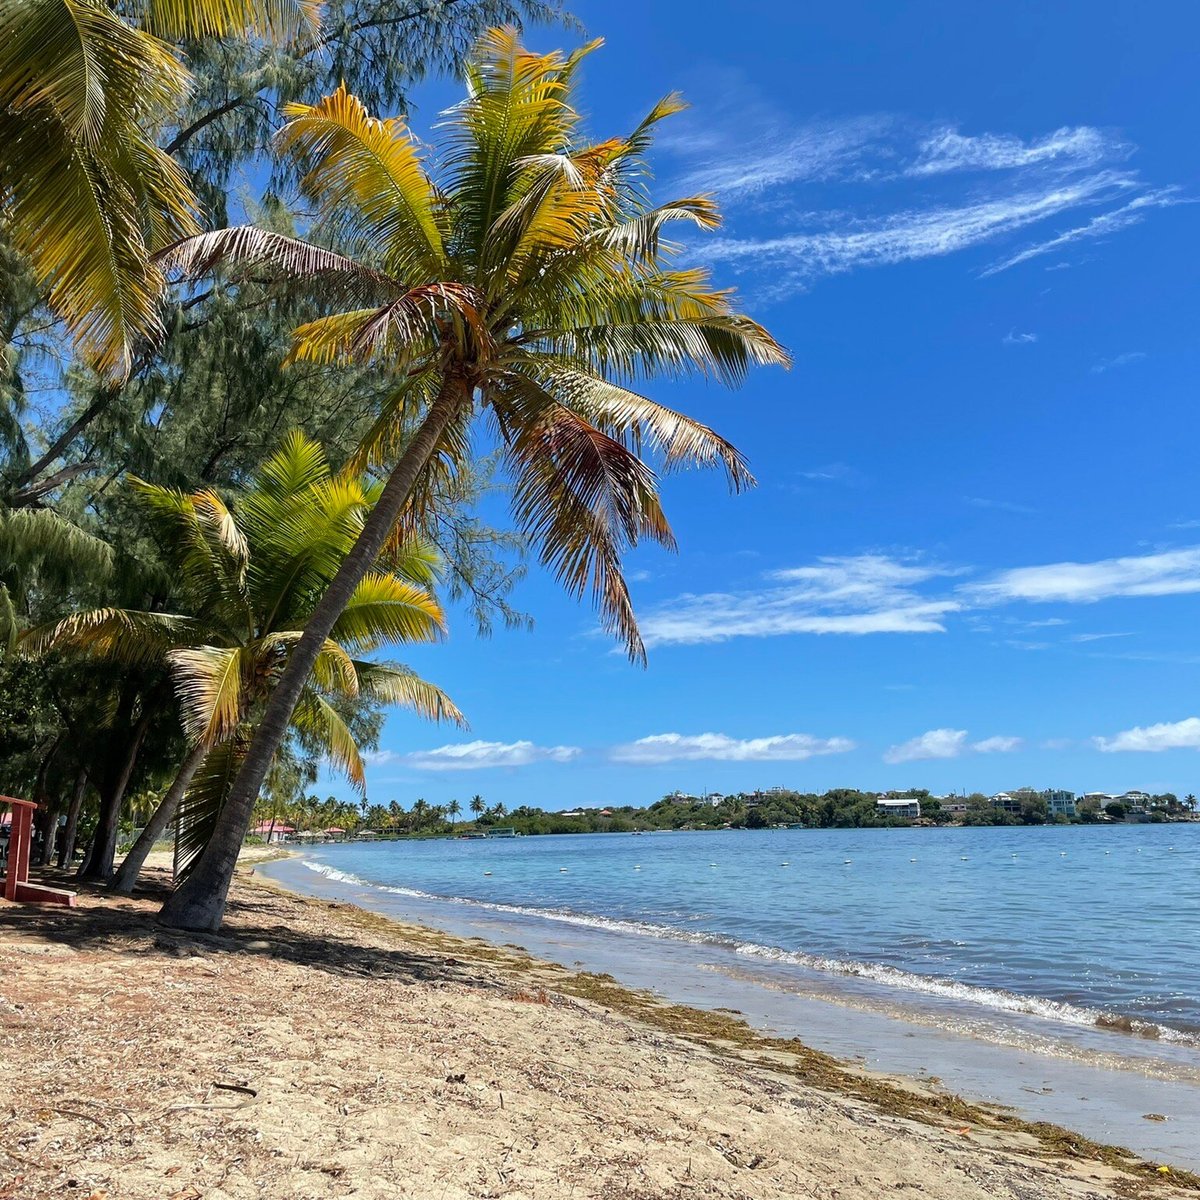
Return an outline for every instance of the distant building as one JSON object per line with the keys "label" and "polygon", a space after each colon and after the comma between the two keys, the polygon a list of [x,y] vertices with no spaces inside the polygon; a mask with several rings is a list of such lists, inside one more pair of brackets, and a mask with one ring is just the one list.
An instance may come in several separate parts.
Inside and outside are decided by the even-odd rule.
{"label": "distant building", "polygon": [[571,818],[582,817],[584,814],[582,810],[574,810],[572,811],[568,811],[560,812],[558,815],[565,818]]}
{"label": "distant building", "polygon": [[1146,813],[1152,797],[1143,791],[1129,791],[1115,798],[1123,805],[1128,813],[1132,815]]}
{"label": "distant building", "polygon": [[487,836],[490,838],[512,838],[518,836],[514,827],[494,827],[487,830]]}
{"label": "distant building", "polygon": [[962,815],[966,813],[967,809],[966,803],[960,800],[946,800],[941,803],[941,812],[953,815]]}
{"label": "distant building", "polygon": [[991,797],[992,807],[1009,814],[1020,815],[1022,810],[1020,800],[1005,792],[1001,792]]}
{"label": "distant building", "polygon": [[1076,805],[1074,793],[1059,789],[1049,789],[1042,792],[1042,797],[1046,802],[1049,815],[1072,817],[1076,815]]}
{"label": "distant building", "polygon": [[278,822],[263,821],[252,827],[249,831],[251,835],[261,838],[269,844],[280,843],[297,832],[294,827]]}
{"label": "distant building", "polygon": [[908,819],[918,819],[921,815],[921,809],[919,800],[914,798],[881,798],[876,800],[876,807],[887,816]]}

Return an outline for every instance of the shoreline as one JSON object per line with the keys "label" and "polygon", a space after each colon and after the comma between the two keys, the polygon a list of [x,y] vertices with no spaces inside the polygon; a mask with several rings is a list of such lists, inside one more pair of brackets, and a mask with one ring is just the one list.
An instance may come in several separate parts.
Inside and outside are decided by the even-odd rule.
{"label": "shoreline", "polygon": [[[884,1189],[918,1186],[934,1197],[1195,1195],[1200,1178],[995,1108],[972,1104],[913,1081],[879,1076],[788,1039],[759,1034],[737,1016],[690,1008],[507,948],[399,922],[347,904],[302,897],[271,881],[240,876],[235,885],[229,928],[214,936],[181,935],[153,926],[154,896],[116,902],[84,892],[80,909],[55,912],[0,907],[0,1027],[23,1094],[11,1097],[0,1180],[23,1171],[22,1200],[57,1194],[66,1174],[109,1195],[282,1195],[611,1197],[878,1196]],[[62,1024],[63,995],[71,993],[76,1022]],[[102,1040],[70,1045],[80,1026]],[[58,1145],[52,1161],[39,1147]]]}
{"label": "shoreline", "polygon": [[1026,1121],[1074,1128],[1097,1143],[1130,1146],[1146,1157],[1196,1171],[1200,1160],[1190,1133],[1200,1112],[1194,1049],[1147,1041],[1121,1032],[1064,1024],[1043,1017],[1004,1013],[1004,1026],[983,1027],[977,1007],[969,1002],[936,1012],[888,998],[850,994],[841,985],[861,980],[812,980],[813,973],[766,971],[719,947],[664,941],[650,935],[560,922],[460,900],[429,901],[425,896],[356,880],[302,855],[264,871],[267,878],[303,895],[350,904],[392,920],[512,948],[563,967],[607,977],[633,991],[652,994],[658,1002],[717,1013],[735,1011],[758,1033],[800,1041],[813,1050],[882,1076],[967,1097],[968,1101],[1021,1114]]}

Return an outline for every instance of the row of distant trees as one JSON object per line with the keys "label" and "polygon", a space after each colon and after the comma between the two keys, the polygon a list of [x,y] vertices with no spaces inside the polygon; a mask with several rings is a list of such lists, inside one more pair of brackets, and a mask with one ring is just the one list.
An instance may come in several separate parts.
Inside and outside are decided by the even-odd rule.
{"label": "row of distant trees", "polygon": [[[737,793],[716,800],[671,794],[645,807],[627,805],[560,813],[524,805],[507,812],[502,804],[487,807],[477,795],[469,805],[469,824],[457,825],[457,801],[441,807],[418,800],[407,812],[397,804],[364,806],[360,827],[386,833],[430,834],[493,825],[501,821],[525,835],[731,828],[753,829],[795,824],[810,828],[860,828],[911,826],[911,819],[892,815],[877,807],[877,794],[851,789],[835,789],[819,794],[779,789],[766,793]],[[1075,817],[1051,814],[1045,795],[1030,787],[1008,792],[1020,805],[1020,813],[1003,811],[981,792],[962,797],[966,812],[949,812],[942,799],[925,790],[913,790],[899,795],[920,801],[923,820],[938,824],[997,825],[1085,824],[1126,817],[1126,806],[1114,801],[1103,807],[1091,800],[1080,800]],[[1196,811],[1196,798],[1165,793],[1151,797],[1148,807],[1150,821],[1166,821]]]}
{"label": "row of distant trees", "polygon": [[386,804],[340,800],[331,796],[324,799],[312,794],[299,794],[289,799],[267,796],[256,809],[256,823],[290,827],[300,832],[320,833],[330,829],[340,829],[351,835],[365,831],[385,835],[431,835],[454,833],[463,823],[461,818],[466,818],[473,827],[491,827],[509,816],[503,803],[488,805],[478,793],[465,805],[455,799],[443,805],[432,804],[419,797],[407,810],[395,799]]}

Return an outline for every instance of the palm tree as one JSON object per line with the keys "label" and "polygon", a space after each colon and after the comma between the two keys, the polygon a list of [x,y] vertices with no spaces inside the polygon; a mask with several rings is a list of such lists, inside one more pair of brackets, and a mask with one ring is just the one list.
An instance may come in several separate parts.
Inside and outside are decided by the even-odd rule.
{"label": "palm tree", "polygon": [[527,52],[510,29],[488,33],[466,70],[469,95],[448,116],[442,169],[429,172],[403,119],[377,120],[343,88],[314,106],[291,105],[280,148],[309,167],[302,186],[334,232],[360,254],[359,259],[249,226],[189,238],[159,260],[194,277],[224,264],[258,275],[271,270],[307,284],[345,309],[296,330],[293,359],[321,363],[370,360],[394,371],[396,392],[363,449],[363,461],[393,465],[376,507],[306,627],[271,698],[225,808],[219,834],[160,914],[164,923],[195,929],[218,928],[237,853],[262,779],[323,645],[363,575],[400,520],[419,528],[444,480],[469,457],[472,418],[485,412],[509,462],[516,522],[540,545],[540,558],[574,594],[592,593],[607,628],[618,634],[635,660],[645,657],[621,567],[621,552],[644,537],[673,546],[652,468],[638,456],[648,446],[667,468],[723,464],[735,489],[752,482],[741,454],[710,429],[624,386],[642,377],[698,375],[736,384],[754,363],[787,363],[787,356],[766,330],[735,310],[729,293],[712,289],[704,270],[674,268],[663,228],[678,220],[709,230],[719,222],[713,202],[700,195],[653,207],[646,197],[644,157],[656,125],[683,106],[675,96],[660,102],[632,134],[591,144],[581,141],[573,91],[577,67],[595,43],[568,57]]}
{"label": "palm tree", "polygon": [[485,812],[485,804],[481,795],[475,794],[472,798],[469,805],[470,810],[474,817],[478,818]]}
{"label": "palm tree", "polygon": [[174,239],[197,231],[197,205],[184,171],[155,143],[154,133],[178,111],[188,87],[189,74],[171,42],[251,31],[287,39],[300,31],[315,35],[321,4],[311,0],[132,0],[118,11],[106,0],[26,0],[0,8],[0,213],[7,235],[27,258],[52,307],[64,319],[84,351],[101,372],[118,380],[128,373],[134,345],[162,333],[158,308],[165,280],[149,255]]}
{"label": "palm tree", "polygon": [[452,830],[456,826],[458,817],[462,810],[461,803],[456,799],[452,799],[446,807],[445,811],[451,820]]}
{"label": "palm tree", "polygon": [[[109,609],[80,612],[26,637],[26,652],[73,651],[127,663],[163,662],[169,667],[178,697],[189,748],[175,780],[115,879],[116,890],[130,891],[150,847],[168,826],[183,799],[184,852],[195,854],[207,840],[258,716],[317,599],[362,528],[379,490],[354,477],[332,475],[320,447],[300,433],[291,433],[232,510],[211,490],[188,494],[136,481],[133,485],[179,585],[178,614]],[[290,719],[299,746],[327,758],[361,790],[365,786],[363,764],[353,735],[338,707],[359,697],[407,706],[425,717],[462,723],[462,714],[442,691],[401,666],[362,659],[387,642],[435,641],[443,629],[443,615],[429,588],[436,575],[436,559],[427,545],[411,542],[392,544],[363,579],[320,652],[314,673]],[[299,777],[284,790],[295,791]]]}

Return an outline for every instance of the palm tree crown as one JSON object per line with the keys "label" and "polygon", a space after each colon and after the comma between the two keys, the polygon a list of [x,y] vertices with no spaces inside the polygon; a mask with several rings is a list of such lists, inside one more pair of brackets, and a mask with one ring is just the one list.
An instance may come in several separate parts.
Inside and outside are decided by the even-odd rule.
{"label": "palm tree crown", "polygon": [[787,364],[787,354],[763,328],[736,310],[730,293],[713,289],[704,270],[677,267],[663,227],[680,220],[707,230],[717,225],[716,208],[704,195],[653,206],[647,196],[645,156],[655,126],[682,106],[669,96],[629,135],[588,143],[572,94],[579,64],[596,43],[572,55],[530,53],[510,28],[486,34],[466,71],[467,97],[446,116],[442,160],[431,167],[402,119],[379,120],[343,88],[314,106],[290,105],[279,148],[306,167],[302,186],[346,254],[249,226],[189,238],[159,256],[161,265],[197,276],[224,264],[257,276],[268,270],[306,282],[339,310],[295,330],[293,358],[320,363],[369,360],[394,372],[396,389],[363,447],[362,461],[389,469],[379,501],[313,614],[273,694],[222,815],[222,828],[190,880],[167,901],[161,919],[190,929],[219,926],[236,856],[269,764],[340,614],[396,525],[419,530],[457,467],[469,458],[473,419],[485,416],[508,461],[516,520],[539,548],[542,561],[575,595],[593,595],[604,623],[639,661],[645,653],[621,568],[621,553],[644,538],[674,544],[645,449],[667,470],[689,465],[722,465],[735,489],[752,481],[741,454],[711,429],[645,397],[635,385],[656,376],[702,376],[736,384],[753,364]]}
{"label": "palm tree crown", "polygon": [[[211,789],[228,785],[257,713],[270,692],[317,599],[360,530],[379,490],[355,477],[332,475],[318,444],[294,432],[262,468],[253,485],[232,509],[212,490],[187,494],[135,480],[140,500],[177,581],[176,613],[105,609],[81,612],[26,635],[25,652],[72,651],[129,663],[165,662],[173,678],[188,742],[210,751],[189,801],[209,813],[214,801]],[[295,734],[341,769],[360,790],[366,785],[357,743],[337,706],[358,696],[405,706],[428,718],[463,723],[462,714],[442,691],[401,666],[364,658],[389,642],[432,642],[443,632],[443,615],[430,589],[436,578],[437,558],[428,546],[410,541],[393,544],[362,582],[319,655],[317,667],[292,717]]]}
{"label": "palm tree crown", "polygon": [[[540,545],[543,560],[575,594],[593,590],[605,619],[637,657],[642,650],[618,558],[642,537],[672,545],[652,469],[638,457],[644,447],[658,454],[665,467],[722,464],[736,489],[752,481],[740,453],[712,430],[633,391],[635,381],[653,376],[698,374],[736,383],[752,363],[786,363],[786,354],[762,327],[734,310],[730,294],[711,288],[705,271],[671,266],[676,248],[661,237],[666,224],[681,221],[709,230],[719,221],[711,199],[697,195],[654,207],[645,195],[645,156],[655,125],[683,107],[675,96],[662,100],[630,135],[592,143],[580,140],[580,118],[572,103],[576,68],[597,42],[568,57],[528,53],[510,29],[488,34],[468,72],[468,98],[446,114],[443,161],[432,170],[403,119],[377,120],[344,88],[314,106],[291,105],[279,148],[310,166],[302,184],[333,233],[358,254],[353,257],[249,226],[193,237],[168,251],[161,261],[196,276],[221,264],[274,270],[306,281],[342,310],[302,326],[295,334],[293,359],[330,363],[351,359],[384,361],[395,369],[398,389],[363,451],[372,462],[388,462],[450,380],[462,397],[440,441],[434,467],[449,471],[467,452],[467,428],[476,411],[486,411],[508,457],[517,519]],[[417,515],[435,489],[428,474],[414,498]]]}

